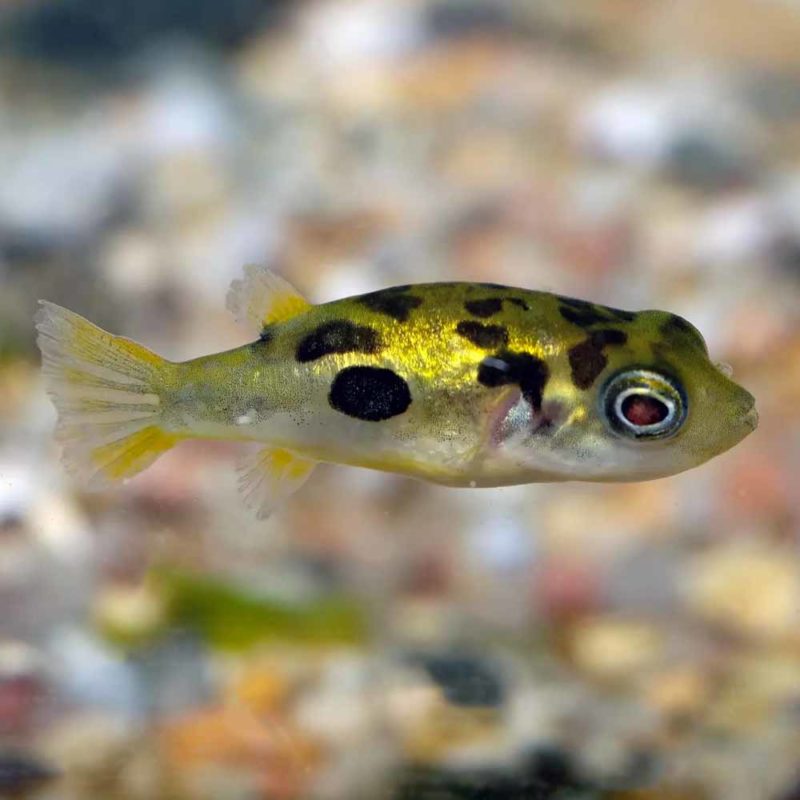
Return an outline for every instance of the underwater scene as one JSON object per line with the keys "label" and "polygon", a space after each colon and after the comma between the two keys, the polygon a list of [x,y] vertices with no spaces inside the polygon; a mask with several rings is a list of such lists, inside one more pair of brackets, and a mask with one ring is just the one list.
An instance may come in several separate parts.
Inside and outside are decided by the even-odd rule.
{"label": "underwater scene", "polygon": [[0,798],[74,800],[800,800],[800,4],[792,0],[206,0],[7,0],[0,5]]}

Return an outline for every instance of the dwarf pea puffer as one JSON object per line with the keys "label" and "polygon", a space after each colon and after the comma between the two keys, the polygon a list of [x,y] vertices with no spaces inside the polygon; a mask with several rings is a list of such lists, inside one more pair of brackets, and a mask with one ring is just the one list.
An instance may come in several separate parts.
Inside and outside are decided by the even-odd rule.
{"label": "dwarf pea puffer", "polygon": [[228,293],[228,306],[240,321],[254,324],[259,339],[233,350],[178,363],[167,361],[135,342],[105,332],[66,309],[44,301],[36,320],[48,389],[59,412],[57,435],[64,445],[65,462],[79,478],[96,485],[132,476],[183,438],[252,440],[266,445],[243,467],[242,486],[248,500],[263,514],[304,482],[318,461],[336,462],[406,474],[449,486],[495,486],[544,481],[638,481],[674,474],[702,463],[735,445],[758,425],[753,398],[712,363],[701,334],[682,317],[663,311],[630,312],[547,293],[481,283],[440,283],[400,286],[314,306],[283,280],[264,268],[249,267]]}

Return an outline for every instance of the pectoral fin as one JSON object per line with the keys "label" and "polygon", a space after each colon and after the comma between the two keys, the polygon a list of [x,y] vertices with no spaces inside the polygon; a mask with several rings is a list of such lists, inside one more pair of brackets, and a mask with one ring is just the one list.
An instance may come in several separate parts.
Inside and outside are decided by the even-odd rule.
{"label": "pectoral fin", "polygon": [[525,401],[519,388],[515,386],[508,386],[497,390],[495,395],[487,405],[485,413],[484,446],[488,446],[490,450],[496,449],[516,436],[521,435],[531,428],[533,420],[533,414],[529,404]]}
{"label": "pectoral fin", "polygon": [[264,519],[287,498],[301,487],[309,477],[317,462],[302,457],[284,448],[265,447],[242,462],[239,469],[240,474],[239,487],[247,506],[255,510],[259,519]]}

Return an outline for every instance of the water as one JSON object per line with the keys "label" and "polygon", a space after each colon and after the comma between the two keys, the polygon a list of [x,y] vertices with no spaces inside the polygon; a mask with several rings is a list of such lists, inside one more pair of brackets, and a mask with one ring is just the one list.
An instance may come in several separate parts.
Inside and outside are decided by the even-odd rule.
{"label": "water", "polygon": [[[0,312],[0,787],[54,800],[82,798],[343,800],[473,798],[790,800],[800,781],[800,492],[800,307],[797,103],[770,103],[770,86],[795,95],[800,14],[789,4],[726,0],[726,7],[650,6],[381,0],[287,4],[266,18],[253,3],[165,18],[110,2],[103,14],[76,2],[7,5],[0,26]],[[236,496],[237,445],[186,442],[121,488],[92,495],[64,475],[51,434],[55,414],[43,394],[31,323],[37,297],[50,299],[176,359],[222,350],[247,340],[223,307],[228,284],[250,261],[271,262],[315,301],[415,280],[477,280],[553,290],[627,308],[667,308],[700,327],[712,351],[758,399],[759,430],[730,453],[682,476],[640,484],[555,484],[492,490],[451,490],[374,472],[325,466],[268,522],[256,521]]]}

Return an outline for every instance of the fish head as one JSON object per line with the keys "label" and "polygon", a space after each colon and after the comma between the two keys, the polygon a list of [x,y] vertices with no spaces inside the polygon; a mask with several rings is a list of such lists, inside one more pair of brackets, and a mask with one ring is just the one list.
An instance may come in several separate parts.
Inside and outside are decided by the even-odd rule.
{"label": "fish head", "polygon": [[538,414],[527,411],[522,400],[511,407],[502,422],[500,439],[509,459],[529,470],[532,480],[638,481],[672,475],[701,464],[734,446],[757,428],[758,417],[753,396],[732,380],[728,369],[711,361],[703,336],[691,323],[676,315],[660,311],[642,311],[615,325],[588,329],[583,340],[566,348],[553,362]]}

